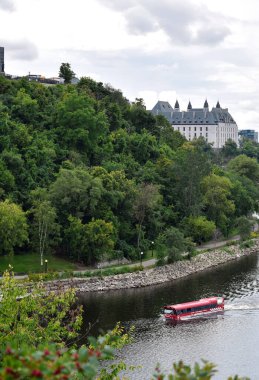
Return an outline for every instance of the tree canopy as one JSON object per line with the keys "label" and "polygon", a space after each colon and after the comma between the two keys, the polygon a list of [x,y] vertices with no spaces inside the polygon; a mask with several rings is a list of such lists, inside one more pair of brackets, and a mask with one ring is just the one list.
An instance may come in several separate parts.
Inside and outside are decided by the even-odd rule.
{"label": "tree canopy", "polygon": [[25,78],[15,81],[0,76],[0,205],[5,222],[0,224],[1,254],[17,253],[36,249],[42,256],[51,252],[71,259],[93,264],[98,261],[123,255],[128,258],[137,258],[140,250],[146,252],[150,246],[150,241],[156,241],[168,229],[179,237],[178,231],[197,242],[208,239],[216,228],[226,235],[237,224],[240,217],[247,217],[259,208],[259,193],[258,189],[259,167],[257,160],[259,156],[259,144],[243,141],[239,148],[229,140],[221,151],[216,151],[203,138],[189,142],[161,116],[153,116],[145,107],[143,99],[138,99],[132,104],[124,97],[121,91],[90,78],[82,78],[76,86],[68,83],[73,75],[70,64],[62,63],[60,75],[69,75],[65,80],[67,85],[44,86],[38,83],[30,82]]}

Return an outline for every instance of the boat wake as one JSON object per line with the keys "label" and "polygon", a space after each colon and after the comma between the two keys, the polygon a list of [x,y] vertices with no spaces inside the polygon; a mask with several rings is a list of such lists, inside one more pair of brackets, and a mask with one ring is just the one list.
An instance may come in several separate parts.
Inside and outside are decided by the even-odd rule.
{"label": "boat wake", "polygon": [[240,310],[259,310],[259,303],[255,304],[241,303],[239,304],[225,304],[225,311]]}

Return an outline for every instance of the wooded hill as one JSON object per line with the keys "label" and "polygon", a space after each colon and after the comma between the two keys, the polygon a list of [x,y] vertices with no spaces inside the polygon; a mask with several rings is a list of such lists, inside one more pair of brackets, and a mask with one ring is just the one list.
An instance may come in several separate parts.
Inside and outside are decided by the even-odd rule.
{"label": "wooded hill", "polygon": [[11,81],[0,76],[0,255],[39,250],[40,254],[51,252],[89,264],[108,258],[124,256],[130,258],[138,257],[140,251],[147,252],[153,244],[157,250],[175,248],[170,254],[173,260],[182,246],[190,244],[190,239],[198,243],[210,239],[216,230],[227,236],[235,226],[248,224],[246,217],[258,209],[259,145],[250,141],[244,141],[239,149],[231,140],[221,151],[216,151],[201,138],[191,143],[173,129],[165,118],[159,116],[155,117],[145,109],[142,99],[138,99],[131,105],[121,91],[88,78],[82,78],[77,85],[60,85],[46,86],[24,79]]}

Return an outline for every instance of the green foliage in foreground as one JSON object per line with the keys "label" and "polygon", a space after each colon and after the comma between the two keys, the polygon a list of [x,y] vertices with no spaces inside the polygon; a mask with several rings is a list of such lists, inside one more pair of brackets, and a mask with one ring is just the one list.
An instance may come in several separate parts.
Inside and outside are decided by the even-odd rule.
{"label": "green foliage in foreground", "polygon": [[14,348],[18,348],[30,346],[36,348],[43,343],[47,345],[54,342],[62,347],[65,343],[71,345],[77,336],[82,322],[82,307],[76,304],[75,292],[72,290],[46,293],[41,283],[39,283],[34,287],[30,284],[21,284],[14,278],[12,272],[5,272],[0,284],[1,301],[0,306],[0,352],[3,351],[6,345],[10,345]]}
{"label": "green foliage in foreground", "polygon": [[[54,378],[61,379],[79,378],[90,379],[94,378],[98,369],[98,361],[111,358],[114,349],[122,347],[131,341],[131,337],[119,324],[111,331],[97,339],[89,337],[89,344],[80,348],[77,352],[73,350],[82,322],[82,307],[77,304],[74,291],[72,290],[47,293],[40,285],[34,286],[16,280],[11,272],[6,272],[3,279],[0,283],[1,300],[0,305],[0,379],[22,379],[33,378],[50,379]],[[102,379],[113,379],[121,369],[125,369],[125,364],[115,364],[102,371]]]}
{"label": "green foliage in foreground", "polygon": [[[156,371],[152,380],[191,380],[211,380],[217,372],[215,364],[205,361],[204,360],[202,365],[196,362],[192,369],[192,367],[183,363],[181,360],[177,363],[173,363],[173,372],[168,375],[162,373],[159,366],[157,366]],[[228,377],[228,380],[249,380],[249,378],[242,378],[238,376]]]}
{"label": "green foliage in foreground", "polygon": [[[0,365],[0,376],[1,380],[8,380],[15,379],[19,380],[39,378],[45,380],[57,379],[57,380],[80,379],[91,380],[95,379],[102,380],[117,380],[121,379],[120,372],[127,368],[124,363],[120,363],[108,370],[104,369],[100,369],[100,362],[114,358],[114,351],[112,344],[116,345],[120,337],[110,337],[110,345],[107,345],[105,341],[101,338],[95,339],[91,338],[91,343],[89,347],[82,346],[79,350],[58,350],[53,346],[42,350],[34,351],[28,349],[19,351],[8,348],[4,353],[2,362]],[[173,370],[171,374],[167,375],[163,374],[159,367],[156,368],[151,380],[211,380],[217,372],[215,364],[204,361],[202,365],[196,363],[193,368],[181,361],[173,364]],[[234,375],[226,380],[250,380],[247,378],[242,378]],[[131,366],[130,370],[135,370]]]}

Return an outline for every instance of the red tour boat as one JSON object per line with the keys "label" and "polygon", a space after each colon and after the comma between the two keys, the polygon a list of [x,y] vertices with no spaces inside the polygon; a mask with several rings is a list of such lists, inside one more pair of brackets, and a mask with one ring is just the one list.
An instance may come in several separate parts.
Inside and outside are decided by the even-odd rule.
{"label": "red tour boat", "polygon": [[172,305],[164,306],[163,311],[163,315],[166,321],[173,321],[186,320],[190,319],[194,317],[201,317],[209,315],[213,313],[218,313],[224,310],[224,297],[212,297],[210,298],[203,299],[196,301],[190,302]]}

